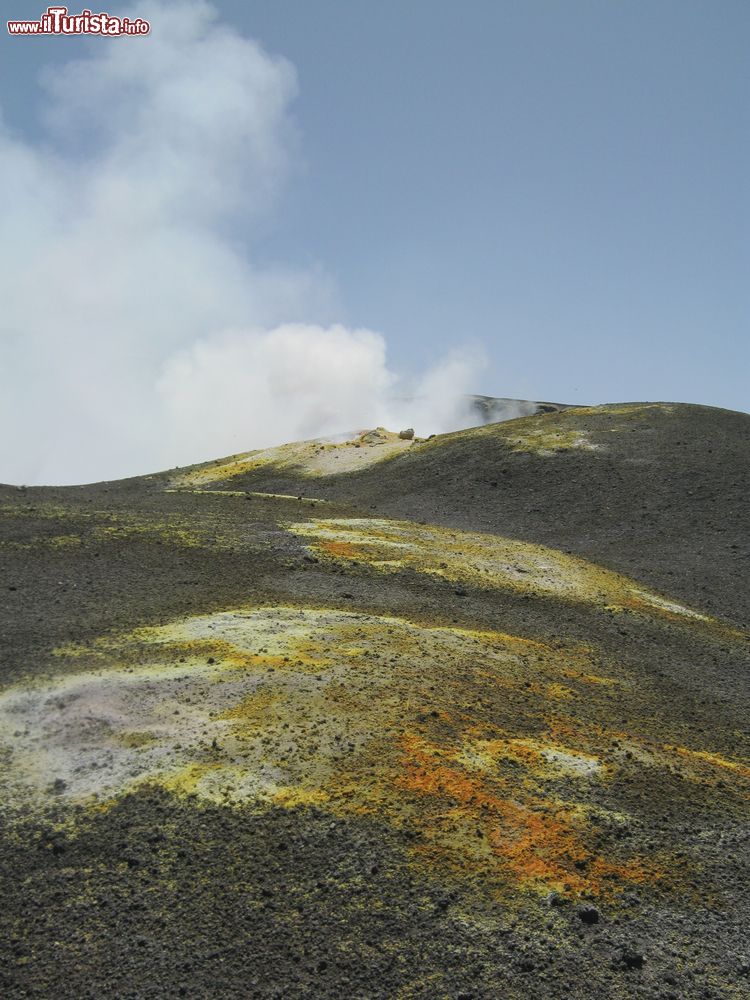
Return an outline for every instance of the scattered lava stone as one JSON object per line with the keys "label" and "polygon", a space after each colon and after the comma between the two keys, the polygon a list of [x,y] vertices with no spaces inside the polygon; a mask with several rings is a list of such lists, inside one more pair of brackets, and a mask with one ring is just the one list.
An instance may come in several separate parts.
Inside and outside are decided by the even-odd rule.
{"label": "scattered lava stone", "polygon": [[633,949],[627,947],[621,950],[618,962],[621,966],[630,969],[639,969],[643,967],[645,959],[643,954]]}
{"label": "scattered lava stone", "polygon": [[598,909],[596,907],[588,905],[583,905],[577,908],[577,914],[579,918],[584,924],[591,925],[595,924],[599,922],[600,916]]}

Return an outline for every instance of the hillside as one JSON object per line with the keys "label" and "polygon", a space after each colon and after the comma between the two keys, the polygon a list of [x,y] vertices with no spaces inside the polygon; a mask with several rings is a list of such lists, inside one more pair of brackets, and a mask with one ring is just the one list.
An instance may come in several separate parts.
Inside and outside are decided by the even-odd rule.
{"label": "hillside", "polygon": [[748,862],[750,769],[748,659],[750,416],[698,406],[632,403],[543,413],[420,441],[377,430],[347,442],[303,442],[131,480],[68,488],[0,488],[3,608],[0,677],[0,789],[3,823],[0,991],[6,997],[356,997],[361,998],[746,997],[750,989]]}

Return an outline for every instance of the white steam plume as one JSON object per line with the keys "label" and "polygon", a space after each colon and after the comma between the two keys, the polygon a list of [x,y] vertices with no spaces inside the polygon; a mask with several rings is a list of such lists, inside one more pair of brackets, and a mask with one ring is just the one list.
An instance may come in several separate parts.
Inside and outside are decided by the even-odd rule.
{"label": "white steam plume", "polygon": [[385,341],[376,333],[330,326],[337,305],[330,283],[322,275],[255,265],[245,249],[260,216],[267,213],[295,159],[296,134],[288,110],[297,90],[294,68],[219,22],[208,3],[139,3],[130,13],[151,20],[151,36],[124,40],[94,39],[89,55],[44,78],[44,140],[32,143],[0,123],[0,240],[5,251],[0,276],[0,416],[0,482],[72,483],[131,475],[275,443],[376,424],[413,424],[423,435],[462,423],[458,401],[476,367],[475,361],[447,360],[417,382],[413,407],[394,404],[398,379],[387,367]]}
{"label": "white steam plume", "polygon": [[173,437],[171,453],[180,463],[194,461],[197,454],[209,457],[246,448],[249,440],[257,447],[378,426],[399,430],[411,423],[423,434],[437,433],[479,422],[465,399],[482,359],[478,356],[449,357],[409,384],[389,371],[386,364],[386,345],[383,337],[370,331],[289,323],[270,330],[232,330],[199,342],[170,360],[157,386]]}

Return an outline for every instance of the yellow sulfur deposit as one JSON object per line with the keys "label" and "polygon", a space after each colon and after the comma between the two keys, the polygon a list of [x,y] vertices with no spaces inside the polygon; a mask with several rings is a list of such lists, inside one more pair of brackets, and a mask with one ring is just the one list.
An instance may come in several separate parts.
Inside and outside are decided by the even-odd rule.
{"label": "yellow sulfur deposit", "polygon": [[[75,671],[49,681],[12,686],[0,696],[0,746],[6,763],[0,778],[3,801],[25,809],[42,804],[53,786],[60,801],[100,806],[148,782],[180,795],[191,795],[234,808],[318,808],[342,817],[368,816],[410,834],[410,854],[415,864],[438,865],[462,878],[478,873],[499,892],[513,886],[540,892],[603,894],[629,884],[662,880],[665,859],[657,854],[644,859],[601,837],[602,817],[620,815],[615,786],[624,761],[612,752],[613,741],[626,739],[630,755],[668,781],[707,782],[717,773],[747,784],[747,768],[710,750],[689,751],[611,729],[609,689],[616,684],[626,697],[630,681],[623,671],[608,679],[594,673],[591,653],[583,646],[552,646],[522,637],[334,608],[242,607],[179,619],[59,652]],[[593,783],[612,805],[592,809],[588,798]],[[589,722],[557,712],[580,705]]]}
{"label": "yellow sulfur deposit", "polygon": [[356,561],[386,572],[407,569],[478,587],[506,589],[621,610],[625,609],[678,620],[711,623],[710,617],[641,587],[633,580],[580,558],[547,547],[510,538],[395,520],[353,518],[349,519],[319,519],[290,525],[290,530],[309,541],[309,546],[319,554],[330,558]]}

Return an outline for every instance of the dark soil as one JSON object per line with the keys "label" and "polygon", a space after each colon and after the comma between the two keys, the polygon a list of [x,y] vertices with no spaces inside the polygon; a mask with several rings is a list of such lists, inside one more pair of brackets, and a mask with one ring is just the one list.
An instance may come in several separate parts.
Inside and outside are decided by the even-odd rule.
{"label": "dark soil", "polygon": [[[222,805],[153,782],[96,805],[66,801],[63,786],[51,787],[42,807],[3,801],[0,861],[0,995],[4,998],[397,998],[401,1000],[525,998],[750,998],[750,811],[748,646],[746,636],[750,587],[750,416],[702,407],[569,410],[443,436],[360,472],[314,479],[268,467],[212,484],[209,489],[307,495],[330,500],[324,508],[301,500],[166,491],[168,474],[77,488],[0,488],[0,683],[7,689],[82,669],[61,647],[241,605],[329,608],[402,618],[427,625],[503,632],[568,650],[584,644],[603,672],[624,679],[622,688],[579,696],[563,707],[598,745],[618,731],[611,781],[574,786],[599,825],[587,849],[606,858],[636,855],[659,866],[663,877],[601,889],[549,888],[494,878],[482,867],[419,852],[428,834],[415,818],[402,821],[378,806],[360,815],[305,804],[261,808],[251,802]],[[716,619],[710,629],[534,594],[454,582],[408,569],[385,573],[363,561],[322,558],[285,526],[311,518],[392,518],[532,541],[581,556]],[[472,724],[492,725],[516,698],[538,736],[541,694],[481,690],[466,679]],[[571,448],[546,455],[512,448],[513,426],[584,432],[598,449]],[[437,691],[434,705],[419,706],[421,733],[438,742],[444,705]],[[624,751],[629,737],[640,747],[683,747],[669,767]],[[570,797],[569,788],[542,776],[545,794]],[[495,805],[480,798],[461,807],[491,813]]]}

